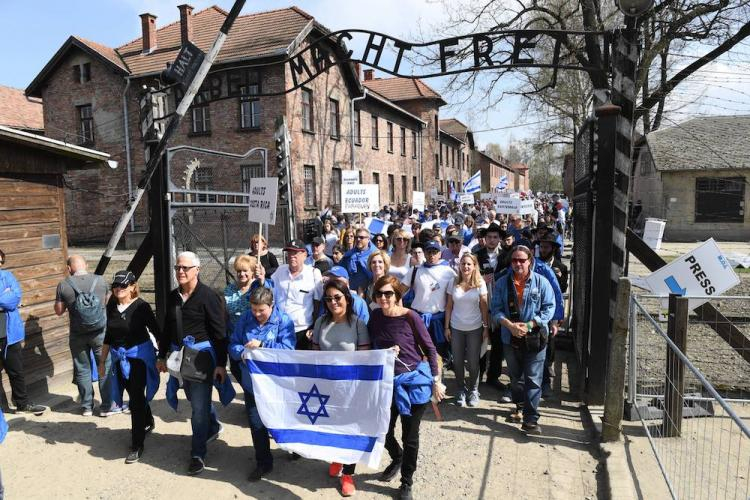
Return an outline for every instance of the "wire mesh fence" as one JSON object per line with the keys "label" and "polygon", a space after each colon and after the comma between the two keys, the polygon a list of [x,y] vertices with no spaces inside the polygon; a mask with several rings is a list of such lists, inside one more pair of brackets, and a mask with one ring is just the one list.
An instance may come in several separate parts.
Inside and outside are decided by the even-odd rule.
{"label": "wire mesh fence", "polygon": [[[750,493],[750,432],[748,425],[750,407],[747,403],[749,363],[737,351],[723,340],[712,327],[725,328],[730,326],[706,322],[706,315],[689,312],[688,300],[670,302],[672,306],[665,310],[662,299],[632,297],[630,311],[630,329],[628,380],[628,399],[632,410],[641,421],[673,498],[747,498]],[[724,312],[741,311],[741,303],[750,307],[750,296],[742,299],[717,299],[724,302],[733,301],[734,305],[720,304]],[[711,321],[729,321],[711,315]],[[712,381],[725,384],[716,387]]]}

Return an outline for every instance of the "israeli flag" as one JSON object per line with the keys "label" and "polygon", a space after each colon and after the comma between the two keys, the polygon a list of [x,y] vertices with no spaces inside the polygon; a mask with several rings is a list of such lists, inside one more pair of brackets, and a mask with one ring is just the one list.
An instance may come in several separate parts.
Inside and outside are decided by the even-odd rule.
{"label": "israeli flag", "polygon": [[261,419],[280,448],[309,458],[346,464],[360,463],[371,468],[379,467],[389,423],[392,399],[395,353],[391,350],[347,351],[297,351],[266,349],[246,350],[246,360],[251,376],[256,401]]}
{"label": "israeli flag", "polygon": [[468,179],[464,184],[464,193],[473,193],[481,191],[481,171],[478,171]]}
{"label": "israeli flag", "polygon": [[508,184],[508,179],[507,175],[505,175],[500,178],[496,188],[497,191],[501,191],[507,188]]}

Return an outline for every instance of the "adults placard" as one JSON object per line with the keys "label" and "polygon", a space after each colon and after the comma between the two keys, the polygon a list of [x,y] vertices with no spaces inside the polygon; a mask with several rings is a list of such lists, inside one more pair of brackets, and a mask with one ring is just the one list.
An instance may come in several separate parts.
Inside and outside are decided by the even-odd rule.
{"label": "adults placard", "polygon": [[275,225],[278,189],[278,179],[275,177],[264,177],[262,178],[250,178],[250,184],[249,201],[248,220],[254,222],[264,224]]}
{"label": "adults placard", "polygon": [[341,175],[342,181],[342,185],[355,185],[360,183],[360,174],[359,170],[342,170]]}
{"label": "adults placard", "polygon": [[460,203],[462,204],[466,204],[473,205],[475,202],[474,196],[472,194],[466,193],[461,193],[459,199]]}
{"label": "adults placard", "polygon": [[421,211],[419,212],[424,212],[425,204],[425,192],[413,191],[412,198],[412,208]]}
{"label": "adults placard", "polygon": [[357,184],[353,185],[342,185],[341,193],[342,207],[341,213],[354,213],[377,212],[379,209],[379,186],[375,184]]}
{"label": "adults placard", "polygon": [[[650,275],[644,280],[653,294],[666,295],[672,293],[680,295],[711,296],[720,295],[741,282],[729,262],[724,256],[715,241],[711,238],[690,252],[679,257]],[[705,303],[708,299],[691,299],[689,304],[692,309]]]}
{"label": "adults placard", "polygon": [[505,214],[513,214],[524,215],[533,213],[535,210],[533,200],[522,200],[516,197],[498,196],[495,199],[495,207],[496,213]]}

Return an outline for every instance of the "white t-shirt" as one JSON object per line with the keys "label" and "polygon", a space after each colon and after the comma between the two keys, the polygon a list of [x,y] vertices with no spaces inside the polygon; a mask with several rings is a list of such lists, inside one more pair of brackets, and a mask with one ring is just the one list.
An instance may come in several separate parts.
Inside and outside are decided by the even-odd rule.
{"label": "white t-shirt", "polygon": [[467,291],[453,283],[447,292],[453,296],[453,307],[450,320],[450,326],[455,329],[465,331],[470,331],[482,327],[482,319],[481,310],[479,306],[481,295],[487,296],[487,287],[483,280],[479,288],[473,288]]}
{"label": "white t-shirt", "polygon": [[302,271],[296,276],[292,277],[289,270],[288,264],[283,264],[270,276],[274,283],[274,299],[280,310],[286,313],[294,323],[296,332],[312,327],[314,323],[314,300],[321,300],[323,292],[322,287],[322,277],[319,270],[305,264]]}
{"label": "white t-shirt", "polygon": [[338,232],[334,230],[334,232],[328,233],[324,235],[325,241],[325,248],[324,252],[327,256],[331,257],[333,252],[333,248],[339,241],[339,236]]}
{"label": "white t-shirt", "polygon": [[403,282],[407,276],[411,277],[410,257],[408,257],[404,266],[395,266],[391,263],[388,274]]}
{"label": "white t-shirt", "polygon": [[[417,268],[414,284],[415,297],[412,303],[412,308],[420,312],[425,312],[434,313],[444,311],[446,304],[446,294],[448,289],[452,284],[456,277],[456,273],[447,265],[439,265],[428,268],[421,266]],[[411,272],[409,272],[402,281],[408,288],[411,278]]]}

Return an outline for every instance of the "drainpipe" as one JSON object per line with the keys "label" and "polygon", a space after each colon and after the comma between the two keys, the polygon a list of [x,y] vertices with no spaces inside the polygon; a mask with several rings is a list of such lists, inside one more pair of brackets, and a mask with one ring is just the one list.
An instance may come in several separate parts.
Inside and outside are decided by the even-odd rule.
{"label": "drainpipe", "polygon": [[423,157],[422,144],[423,136],[422,132],[426,125],[420,124],[418,131],[418,149],[417,147],[418,155],[417,161],[418,181],[418,187],[421,192],[424,192],[423,175],[423,162],[422,164]]}
{"label": "drainpipe", "polygon": [[[354,107],[355,101],[363,100],[367,97],[368,93],[368,89],[366,87],[362,96],[358,97],[352,98],[350,104],[350,130],[351,162],[351,170],[355,170],[355,144],[354,115],[355,111]],[[361,128],[361,120],[360,122],[360,130]]]}
{"label": "drainpipe", "polygon": [[[122,96],[123,114],[125,141],[126,166],[127,174],[128,198],[130,201],[132,198],[131,157],[130,152],[130,146],[129,127],[127,95],[131,82],[130,76],[126,80],[126,85]],[[135,222],[134,218],[130,218],[130,228],[131,232],[135,232]]]}

